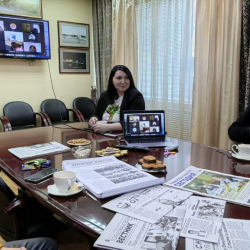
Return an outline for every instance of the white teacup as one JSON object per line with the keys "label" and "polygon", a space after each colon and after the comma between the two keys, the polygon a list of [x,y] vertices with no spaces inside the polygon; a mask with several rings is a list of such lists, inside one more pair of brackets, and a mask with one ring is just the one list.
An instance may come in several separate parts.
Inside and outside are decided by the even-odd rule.
{"label": "white teacup", "polygon": [[[250,158],[250,144],[241,144],[237,145],[235,144],[233,145],[232,146],[232,152],[238,155],[243,158]],[[235,150],[236,148],[238,151],[237,153]]]}
{"label": "white teacup", "polygon": [[72,171],[57,171],[59,172],[55,172],[53,175],[54,182],[59,192],[68,192],[73,186],[75,182],[76,178],[76,174]]}

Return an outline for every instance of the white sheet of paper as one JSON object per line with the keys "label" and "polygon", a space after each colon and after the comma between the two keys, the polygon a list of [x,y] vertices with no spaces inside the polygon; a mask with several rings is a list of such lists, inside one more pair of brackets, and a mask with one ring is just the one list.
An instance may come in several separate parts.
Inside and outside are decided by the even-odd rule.
{"label": "white sheet of paper", "polygon": [[209,198],[205,198],[197,196],[191,196],[188,201],[187,209],[184,220],[183,227],[181,232],[181,236],[183,237],[206,241],[216,243],[218,243],[219,239],[219,233],[221,229],[222,225],[223,216],[225,208],[226,202],[222,200]]}
{"label": "white sheet of paper", "polygon": [[122,214],[150,223],[154,223],[169,212],[174,208],[182,204],[182,202],[193,194],[190,192],[184,191],[160,185],[158,186],[152,187],[144,189],[123,195],[119,197],[108,202],[101,207],[103,207]]}

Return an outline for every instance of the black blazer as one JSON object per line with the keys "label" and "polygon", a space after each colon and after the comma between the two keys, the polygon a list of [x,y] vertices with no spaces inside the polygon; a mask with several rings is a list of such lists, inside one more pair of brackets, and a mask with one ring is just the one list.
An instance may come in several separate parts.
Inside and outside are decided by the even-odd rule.
{"label": "black blazer", "polygon": [[[137,89],[131,89],[130,91],[126,92],[125,93],[121,104],[120,111],[120,122],[123,127],[124,116],[123,113],[124,110],[145,110],[145,104],[143,96]],[[104,91],[101,95],[99,100],[98,101],[96,108],[92,116],[92,117],[96,117],[100,120],[102,120],[103,113],[104,113],[108,105],[109,105],[108,100],[107,91]]]}
{"label": "black blazer", "polygon": [[234,122],[232,124],[229,128],[228,131],[229,137],[231,140],[236,142],[250,144],[250,105],[249,105],[241,117],[240,117]]}

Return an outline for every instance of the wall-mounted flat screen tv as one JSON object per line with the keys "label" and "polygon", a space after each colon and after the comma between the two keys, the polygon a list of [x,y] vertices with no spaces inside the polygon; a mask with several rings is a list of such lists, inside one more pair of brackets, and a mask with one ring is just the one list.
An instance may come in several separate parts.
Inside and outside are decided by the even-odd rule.
{"label": "wall-mounted flat screen tv", "polygon": [[34,20],[26,18],[18,17],[14,17],[0,16],[0,57],[10,58],[33,59],[51,59],[50,50],[49,27],[49,22],[44,20]]}

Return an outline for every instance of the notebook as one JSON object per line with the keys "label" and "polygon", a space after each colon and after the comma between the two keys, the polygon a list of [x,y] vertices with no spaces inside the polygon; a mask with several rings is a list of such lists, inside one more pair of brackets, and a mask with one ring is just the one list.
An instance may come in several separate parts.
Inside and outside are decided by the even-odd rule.
{"label": "notebook", "polygon": [[171,142],[169,138],[165,138],[165,114],[164,110],[145,110],[147,111],[139,110],[129,110],[124,112],[124,139],[128,146],[137,147],[164,147],[171,148],[177,145]]}

